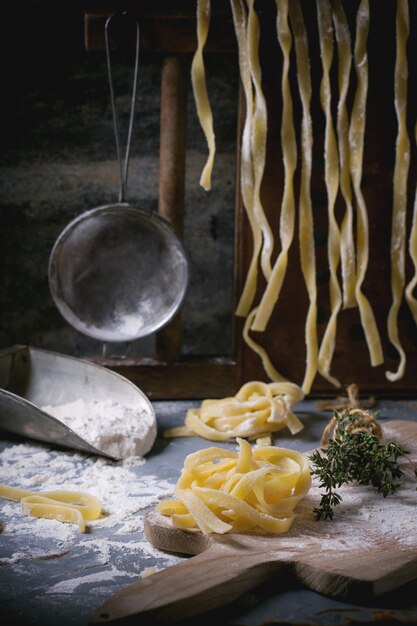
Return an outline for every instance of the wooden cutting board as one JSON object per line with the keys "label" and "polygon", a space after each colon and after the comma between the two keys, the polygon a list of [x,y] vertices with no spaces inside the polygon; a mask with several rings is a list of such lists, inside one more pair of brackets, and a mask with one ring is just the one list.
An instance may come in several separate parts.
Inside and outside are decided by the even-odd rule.
{"label": "wooden cutting board", "polygon": [[314,483],[308,495],[296,508],[296,519],[290,531],[282,535],[251,535],[247,534],[205,535],[199,532],[190,533],[173,528],[169,519],[152,511],[145,520],[145,533],[148,540],[157,548],[181,553],[197,555],[129,586],[109,599],[93,616],[92,623],[104,623],[131,616],[157,623],[171,623],[227,604],[263,581],[276,577],[276,589],[279,594],[279,581],[291,571],[302,584],[315,591],[338,598],[356,598],[377,596],[397,588],[417,577],[417,485],[413,470],[417,462],[417,423],[398,420],[384,424],[385,439],[397,441],[409,450],[410,454],[405,464],[406,476],[400,491],[385,499],[368,487],[348,486],[339,490],[343,499],[332,522],[316,522],[312,510],[318,504],[320,490]]}

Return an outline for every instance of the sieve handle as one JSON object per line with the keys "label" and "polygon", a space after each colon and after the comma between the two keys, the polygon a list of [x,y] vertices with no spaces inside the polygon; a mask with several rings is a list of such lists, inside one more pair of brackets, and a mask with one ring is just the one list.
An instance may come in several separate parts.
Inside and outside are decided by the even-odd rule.
{"label": "sieve handle", "polygon": [[126,147],[123,164],[118,116],[115,100],[111,62],[109,38],[109,27],[112,20],[116,15],[126,15],[126,12],[112,14],[106,21],[105,26],[105,40],[107,64],[111,103],[116,145],[116,149],[119,166],[119,202],[127,202],[127,192],[128,172],[130,151],[136,102],[139,62],[140,32],[138,23],[135,19],[136,27],[136,41],[135,56],[134,75],[131,100],[131,105],[129,123]]}

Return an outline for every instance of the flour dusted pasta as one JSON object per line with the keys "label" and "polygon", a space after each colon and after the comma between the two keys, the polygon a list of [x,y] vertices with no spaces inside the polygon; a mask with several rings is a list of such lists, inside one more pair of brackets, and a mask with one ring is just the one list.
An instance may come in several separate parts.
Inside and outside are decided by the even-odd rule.
{"label": "flour dusted pasta", "polygon": [[408,0],[397,0],[396,32],[397,40],[397,53],[395,71],[395,107],[397,116],[398,128],[393,188],[393,203],[391,245],[391,280],[392,302],[388,317],[388,334],[390,340],[401,358],[396,372],[386,372],[386,376],[391,382],[400,379],[405,372],[406,356],[400,340],[398,326],[398,315],[402,300],[405,283],[405,241],[407,198],[407,184],[410,155],[410,148],[407,127],[407,84],[408,72],[406,46],[409,33],[409,23]]}
{"label": "flour dusted pasta", "polygon": [[330,316],[320,347],[318,359],[318,368],[321,375],[336,386],[340,386],[340,382],[330,374],[330,369],[335,346],[337,326],[337,319],[342,303],[342,297],[337,274],[340,258],[340,231],[335,215],[335,203],[338,191],[339,179],[338,156],[336,139],[333,126],[331,110],[331,92],[330,73],[333,57],[333,30],[331,14],[331,8],[329,0],[317,0],[316,4],[317,8],[319,33],[323,72],[320,92],[322,108],[326,119],[325,142],[325,180],[327,192],[328,216],[328,257],[330,273],[329,291],[330,295]]}
{"label": "flour dusted pasta", "polygon": [[274,239],[272,231],[265,214],[261,196],[261,188],[265,167],[267,127],[267,107],[262,85],[262,74],[259,53],[260,32],[259,19],[255,9],[254,0],[247,0],[248,7],[247,38],[247,48],[250,73],[254,90],[254,106],[251,133],[251,152],[254,176],[253,187],[253,200],[254,212],[263,236],[260,263],[264,276],[268,280],[271,274],[271,257],[274,245]]}
{"label": "flour dusted pasta", "polygon": [[340,242],[341,256],[341,266],[343,281],[343,304],[345,308],[354,307],[356,303],[355,293],[356,271],[353,231],[353,213],[350,170],[349,139],[348,135],[349,127],[349,119],[346,102],[349,85],[352,59],[350,31],[341,0],[333,0],[332,7],[332,14],[339,61],[338,70],[339,98],[337,108],[337,128],[340,174],[340,189],[346,206],[344,216],[341,225],[341,238]]}
{"label": "flour dusted pasta", "polygon": [[310,106],[312,93],[307,33],[299,0],[291,0],[289,7],[290,22],[294,35],[294,39],[297,69],[297,80],[302,106],[301,159],[301,173],[299,207],[299,247],[302,272],[309,297],[309,306],[306,319],[305,330],[306,356],[306,368],[302,388],[305,393],[309,393],[318,367],[317,307],[316,266],[314,243],[314,228],[311,195],[311,181],[313,134]]}
{"label": "flour dusted pasta", "polygon": [[253,449],[247,441],[238,438],[239,452],[212,447],[189,455],[185,458],[183,470],[174,491],[176,499],[160,503],[157,508],[158,513],[171,517],[172,524],[176,527],[188,531],[199,530],[206,534],[213,533],[242,532],[257,530],[265,531],[269,533],[283,533],[289,530],[294,518],[293,510],[297,504],[307,493],[311,484],[310,470],[307,458],[299,452],[270,446]]}
{"label": "flour dusted pasta", "polygon": [[293,435],[298,432],[304,427],[291,408],[304,398],[304,394],[300,387],[290,382],[264,383],[260,381],[252,381],[242,386],[235,396],[220,399],[208,400],[203,401],[200,408],[188,410],[185,419],[185,426],[170,429],[164,432],[165,437],[198,435],[209,440],[222,441],[237,437],[246,437],[252,439],[256,439],[287,427]]}
{"label": "flour dusted pasta", "polygon": [[372,308],[362,289],[368,265],[369,253],[369,228],[366,202],[361,189],[366,115],[366,106],[368,87],[368,58],[366,46],[369,32],[370,13],[368,0],[362,0],[357,13],[356,28],[356,38],[354,50],[354,63],[357,80],[357,85],[352,110],[349,131],[350,159],[350,168],[352,184],[356,203],[357,240],[357,273],[355,291],[356,300],[358,305],[361,321],[368,347],[372,366],[382,365],[383,355],[381,341]]}
{"label": "flour dusted pasta", "polygon": [[281,140],[283,151],[285,178],[280,218],[280,233],[281,249],[268,280],[266,288],[261,300],[252,324],[252,329],[256,331],[264,331],[273,310],[278,301],[285,275],[288,262],[288,253],[293,239],[295,224],[295,206],[293,181],[297,158],[297,150],[293,118],[292,100],[289,82],[290,56],[292,44],[292,37],[288,22],[288,0],[276,0],[277,8],[277,35],[283,53],[284,61],[282,76],[282,91],[283,109],[281,125]]}
{"label": "flour dusted pasta", "polygon": [[207,141],[209,152],[208,159],[201,175],[200,183],[205,190],[211,190],[211,178],[215,154],[215,136],[213,128],[213,119],[212,112],[208,96],[205,78],[205,69],[203,55],[204,47],[207,39],[210,21],[211,11],[211,5],[210,0],[197,0],[197,34],[198,46],[194,55],[191,70],[191,76],[198,117]]}
{"label": "flour dusted pasta", "polygon": [[[414,271],[414,275],[408,284],[405,290],[405,296],[410,309],[416,323],[417,325],[417,300],[413,294],[413,290],[417,284],[417,189],[416,187],[414,202],[412,226],[409,241],[409,253],[413,263]],[[415,127],[415,141],[417,145],[417,124]]]}
{"label": "flour dusted pasta", "polygon": [[9,499],[16,500],[21,502],[22,509],[25,514],[43,518],[54,519],[64,522],[75,523],[79,526],[80,532],[85,532],[85,521],[99,519],[101,512],[101,502],[93,496],[81,492],[61,491],[40,492],[36,493],[2,484],[0,484],[0,496]]}
{"label": "flour dusted pasta", "polygon": [[262,232],[255,213],[254,200],[254,170],[252,158],[252,134],[254,103],[254,98],[252,86],[247,39],[248,41],[248,19],[243,0],[231,0],[231,4],[239,55],[239,65],[241,80],[245,98],[245,119],[241,142],[240,177],[241,194],[253,237],[253,252],[245,283],[236,311],[236,315],[246,317],[250,311],[256,291],[258,272],[258,261],[262,245]]}
{"label": "flour dusted pasta", "polygon": [[250,336],[250,332],[253,321],[257,312],[257,306],[247,315],[244,326],[243,333],[243,339],[252,350],[260,357],[264,370],[272,381],[278,382],[287,381],[286,377],[275,368],[266,350],[260,345]]}
{"label": "flour dusted pasta", "polygon": [[[298,224],[300,266],[308,298],[304,329],[305,345],[305,370],[301,385],[305,394],[311,391],[317,372],[332,385],[340,386],[341,382],[332,370],[337,339],[339,317],[350,320],[342,309],[357,308],[372,367],[380,366],[384,360],[381,339],[373,308],[364,289],[370,255],[370,239],[367,201],[362,190],[369,76],[367,47],[371,21],[370,0],[357,0],[355,28],[345,0],[316,0],[314,4],[316,20],[312,20],[312,7],[297,0],[276,0],[277,51],[283,63],[277,62],[276,85],[282,85],[278,108],[281,112],[280,140],[282,152],[282,200],[277,208],[264,206],[263,183],[266,163],[268,130],[268,118],[267,101],[262,80],[262,5],[252,0],[230,0],[239,55],[239,69],[245,102],[240,157],[240,189],[252,236],[252,254],[235,315],[244,317],[243,339],[252,351],[258,355],[267,376],[272,381],[286,381],[290,376],[279,362],[285,355],[271,353],[265,341],[256,338],[256,333],[263,333],[279,319],[281,326],[273,331],[286,333],[281,316],[274,316],[279,306],[290,260],[295,230]],[[410,144],[407,131],[408,77],[407,44],[410,26],[408,0],[396,0],[396,49],[393,108],[396,114],[398,128],[395,153],[390,261],[392,301],[387,318],[388,338],[400,357],[397,371],[386,372],[386,378],[394,383],[404,376],[407,356],[401,342],[398,317],[404,294],[412,314],[417,322],[417,298],[413,295],[417,282],[417,192],[408,248],[415,274],[406,286],[405,270],[407,190],[410,161]],[[329,273],[328,300],[321,301],[320,324],[325,324],[318,333],[317,271],[315,242],[313,192],[322,194],[323,182],[326,195],[327,221],[321,218],[316,222],[327,226],[327,266],[319,268]],[[324,169],[321,182],[318,172],[312,179],[312,160],[314,137],[311,104],[315,86],[320,98],[322,119],[317,132],[323,135]],[[309,33],[317,30],[321,72],[316,85],[312,84],[309,51]],[[293,107],[301,105],[301,116],[293,114]],[[304,22],[304,9],[310,20]]]}

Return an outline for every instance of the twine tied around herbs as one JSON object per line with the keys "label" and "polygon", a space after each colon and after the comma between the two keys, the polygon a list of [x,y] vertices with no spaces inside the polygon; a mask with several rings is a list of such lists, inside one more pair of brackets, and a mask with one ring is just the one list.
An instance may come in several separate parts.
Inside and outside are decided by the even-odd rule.
{"label": "twine tied around herbs", "polygon": [[377,437],[379,441],[382,439],[383,431],[381,425],[371,413],[366,409],[375,405],[376,400],[372,397],[365,401],[360,402],[358,398],[358,388],[356,384],[352,384],[347,387],[347,397],[342,398],[338,398],[337,403],[321,402],[319,408],[324,409],[333,410],[334,414],[324,430],[319,444],[323,447],[327,445],[330,439],[337,439],[339,430],[353,435],[359,433],[368,433]]}
{"label": "twine tied around herbs", "polygon": [[326,446],[330,439],[337,439],[339,430],[343,429],[343,431],[352,435],[359,433],[367,433],[376,436],[379,442],[382,439],[383,431],[379,422],[366,410],[358,408],[356,409],[345,409],[342,413],[338,413],[331,418],[322,435],[320,442],[321,447]]}

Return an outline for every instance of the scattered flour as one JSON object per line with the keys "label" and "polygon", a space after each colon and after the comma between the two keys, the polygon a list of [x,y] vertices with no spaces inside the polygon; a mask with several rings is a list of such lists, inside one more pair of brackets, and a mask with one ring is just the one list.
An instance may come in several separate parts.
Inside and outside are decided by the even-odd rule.
{"label": "scattered flour", "polygon": [[[337,490],[342,496],[342,502],[335,510],[334,521],[315,521],[311,509],[319,503],[321,489],[317,485],[313,485],[306,499],[300,504],[296,514],[299,519],[294,526],[294,531],[306,540],[304,547],[315,544],[322,551],[337,553],[342,557],[353,551],[385,545],[396,545],[400,548],[417,550],[417,496],[415,479],[405,480],[402,488],[393,495],[384,498],[369,486],[349,485]],[[291,541],[289,537],[286,542],[291,548]]]}
{"label": "scattered flour", "polygon": [[162,499],[172,497],[174,484],[146,471],[147,463],[144,458],[133,457],[117,462],[100,457],[83,455],[79,452],[56,450],[35,442],[11,445],[0,452],[0,482],[25,489],[36,491],[57,490],[82,491],[98,497],[104,504],[101,519],[87,522],[87,533],[81,534],[77,525],[52,520],[29,517],[22,513],[20,503],[0,498],[0,513],[3,539],[0,550],[0,567],[5,568],[10,567],[24,577],[29,576],[38,563],[64,558],[68,569],[61,572],[56,583],[44,591],[48,593],[71,593],[82,585],[86,585],[84,592],[88,593],[100,584],[108,585],[111,580],[126,578],[122,584],[129,584],[132,578],[138,578],[144,567],[155,567],[161,569],[180,561],[181,557],[160,551],[151,545],[143,536],[143,518],[148,507],[154,506]]}
{"label": "scattered flour", "polygon": [[[322,490],[315,479],[307,496],[296,509],[296,519],[293,529],[295,535],[299,535],[300,547],[304,539],[304,548],[314,545],[322,551],[330,552],[343,558],[353,551],[376,550],[386,550],[392,548],[398,551],[417,552],[417,485],[414,470],[417,466],[417,447],[415,441],[398,441],[409,449],[409,454],[405,460],[400,461],[403,472],[400,489],[394,494],[385,498],[372,487],[355,484],[346,485],[336,490],[342,497],[341,503],[336,507],[334,520],[317,522],[314,518],[313,508],[318,505]],[[395,430],[391,433],[387,428],[385,432],[387,440],[398,440]]]}
{"label": "scattered flour", "polygon": [[[59,489],[85,491],[103,500],[103,514],[101,518],[87,523],[89,533],[80,534],[77,526],[52,520],[31,518],[23,515],[19,503],[0,499],[0,509],[3,537],[8,540],[1,544],[0,564],[5,571],[8,567],[28,578],[35,562],[65,558],[68,569],[58,575],[47,589],[48,594],[92,593],[99,588],[105,589],[114,580],[121,586],[180,561],[181,557],[160,551],[147,541],[143,533],[143,521],[146,510],[154,506],[162,499],[172,497],[175,479],[164,481],[146,469],[155,461],[136,457],[119,462],[69,451],[58,451],[37,443],[23,443],[9,446],[0,453],[0,482],[35,491]],[[375,550],[384,551],[391,547],[408,554],[417,552],[417,493],[411,465],[405,465],[407,475],[403,485],[397,493],[384,499],[369,487],[354,485],[341,488],[342,501],[332,522],[315,522],[313,508],[319,503],[320,487],[314,483],[307,497],[299,503],[293,527],[288,534],[276,538],[276,550],[282,559],[290,558],[301,551],[315,559],[318,553],[332,554],[336,558],[344,559],[354,551]],[[417,450],[412,450],[410,461],[416,464]]]}
{"label": "scattered flour", "polygon": [[91,400],[87,402],[81,398],[75,401],[57,406],[48,405],[39,407],[45,412],[61,421],[87,442],[99,450],[119,459],[125,459],[131,456],[143,456],[151,449],[156,437],[156,421],[153,413],[142,408],[137,410],[114,401]]}
{"label": "scattered flour", "polygon": [[[60,593],[69,594],[74,592],[79,586],[86,584],[95,584],[97,581],[97,574],[89,574],[71,579],[64,580],[57,583],[48,589],[47,593],[49,594]],[[136,578],[138,574],[119,570],[112,565],[110,569],[100,574],[100,581],[113,580],[118,577],[132,577]]]}

